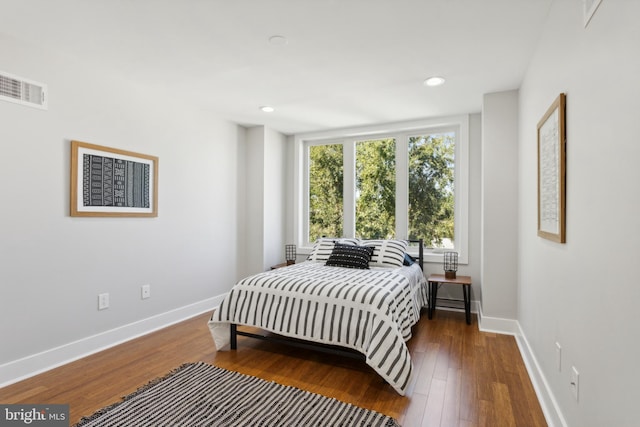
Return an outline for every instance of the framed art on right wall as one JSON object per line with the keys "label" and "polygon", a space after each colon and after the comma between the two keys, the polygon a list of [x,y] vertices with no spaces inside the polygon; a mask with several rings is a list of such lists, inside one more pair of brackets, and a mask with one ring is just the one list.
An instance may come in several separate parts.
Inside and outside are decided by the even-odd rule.
{"label": "framed art on right wall", "polygon": [[562,92],[551,105],[537,125],[538,175],[538,236],[560,243],[565,243],[566,213],[566,113],[566,95]]}
{"label": "framed art on right wall", "polygon": [[588,25],[599,6],[602,0],[583,0],[583,13],[584,27],[586,28]]}

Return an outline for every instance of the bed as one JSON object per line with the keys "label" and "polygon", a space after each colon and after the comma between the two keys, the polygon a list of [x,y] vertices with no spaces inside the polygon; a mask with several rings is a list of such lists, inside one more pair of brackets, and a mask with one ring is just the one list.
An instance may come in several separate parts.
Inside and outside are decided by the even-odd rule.
{"label": "bed", "polygon": [[[422,241],[337,239],[318,239],[307,261],[247,277],[236,284],[213,313],[208,323],[216,347],[219,351],[229,345],[234,350],[237,345],[236,335],[242,335],[265,339],[269,338],[343,354],[358,355],[400,394],[404,395],[412,373],[412,363],[406,343],[411,337],[411,328],[420,318],[421,309],[427,306],[427,284],[422,271],[423,260]],[[275,334],[266,336],[240,331],[238,325],[253,326]],[[406,254],[409,242],[418,243],[419,254],[417,259]]]}

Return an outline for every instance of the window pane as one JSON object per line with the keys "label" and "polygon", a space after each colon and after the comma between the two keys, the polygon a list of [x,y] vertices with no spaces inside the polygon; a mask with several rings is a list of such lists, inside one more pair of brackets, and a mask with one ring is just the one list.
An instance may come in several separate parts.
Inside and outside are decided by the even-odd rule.
{"label": "window pane", "polygon": [[395,150],[395,139],[382,139],[356,142],[356,237],[365,239],[392,238],[395,234],[395,191],[396,173]]}
{"label": "window pane", "polygon": [[454,248],[454,166],[455,132],[441,133],[409,137],[409,239],[423,238],[426,246],[433,247]]}
{"label": "window pane", "polygon": [[323,236],[338,237],[343,236],[343,146],[340,144],[309,146],[309,241],[313,242],[318,238]]}

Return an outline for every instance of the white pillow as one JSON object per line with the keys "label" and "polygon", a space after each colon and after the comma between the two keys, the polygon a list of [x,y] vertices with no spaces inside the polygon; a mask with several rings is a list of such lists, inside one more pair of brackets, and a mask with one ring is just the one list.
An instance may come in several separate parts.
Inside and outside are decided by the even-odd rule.
{"label": "white pillow", "polygon": [[373,254],[369,263],[370,267],[381,267],[394,268],[403,267],[404,257],[408,244],[407,240],[363,240],[360,244],[364,246],[370,246],[374,248]]}
{"label": "white pillow", "polygon": [[307,259],[309,261],[315,261],[326,262],[329,258],[335,246],[335,243],[339,243],[355,245],[359,244],[359,239],[347,238],[319,238],[314,245],[310,254]]}

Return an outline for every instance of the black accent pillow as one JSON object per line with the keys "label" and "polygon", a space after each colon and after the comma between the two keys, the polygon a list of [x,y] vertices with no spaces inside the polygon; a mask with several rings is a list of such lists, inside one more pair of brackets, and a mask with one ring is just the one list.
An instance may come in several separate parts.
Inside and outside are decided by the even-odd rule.
{"label": "black accent pillow", "polygon": [[369,269],[369,261],[373,252],[373,247],[359,246],[347,244],[336,243],[334,248],[325,265],[339,267],[361,269]]}
{"label": "black accent pillow", "polygon": [[411,266],[415,261],[409,254],[405,253],[404,256],[403,266]]}

